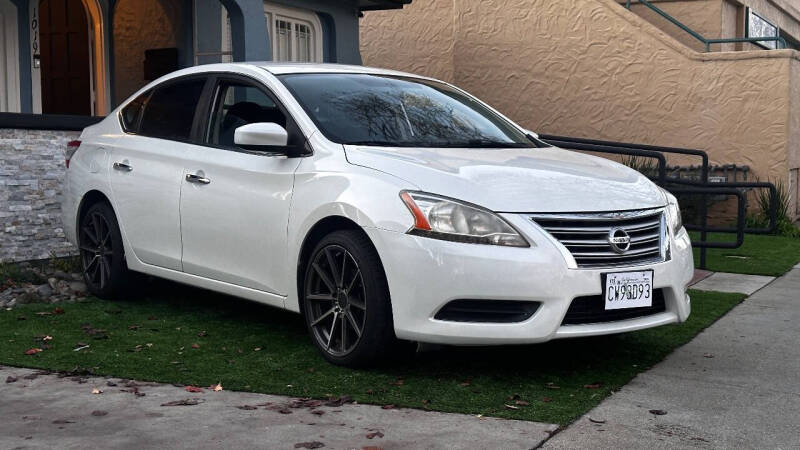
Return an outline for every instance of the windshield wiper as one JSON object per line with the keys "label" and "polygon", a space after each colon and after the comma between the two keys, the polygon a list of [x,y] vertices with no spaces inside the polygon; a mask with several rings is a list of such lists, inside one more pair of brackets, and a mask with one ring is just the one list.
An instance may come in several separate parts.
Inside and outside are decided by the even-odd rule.
{"label": "windshield wiper", "polygon": [[475,148],[518,148],[529,147],[529,145],[525,143],[509,142],[494,141],[486,140],[474,139],[466,142],[466,146],[465,144],[464,147]]}
{"label": "windshield wiper", "polygon": [[364,140],[362,141],[358,141],[344,142],[343,145],[355,145],[372,146],[395,147],[409,147],[418,146],[420,143],[401,141],[391,141],[369,140]]}

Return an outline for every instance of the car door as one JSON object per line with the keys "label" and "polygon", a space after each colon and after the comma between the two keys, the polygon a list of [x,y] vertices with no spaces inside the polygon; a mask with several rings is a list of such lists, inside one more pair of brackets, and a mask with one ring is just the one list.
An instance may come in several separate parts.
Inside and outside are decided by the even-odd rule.
{"label": "car door", "polygon": [[184,272],[275,294],[287,295],[287,283],[287,226],[294,176],[301,158],[288,158],[282,154],[253,151],[237,147],[234,143],[234,130],[240,126],[258,122],[275,122],[288,129],[290,145],[302,145],[306,140],[274,95],[258,82],[242,77],[227,76],[215,79],[207,101],[207,113],[200,135],[203,145],[193,146],[187,153],[181,196],[180,213]]}
{"label": "car door", "polygon": [[193,76],[168,81],[137,98],[123,109],[121,117],[124,132],[109,149],[110,178],[116,210],[120,219],[120,224],[136,257],[144,263],[175,270],[181,270],[180,199],[186,151],[192,146],[188,143],[192,135],[195,113],[208,76]]}

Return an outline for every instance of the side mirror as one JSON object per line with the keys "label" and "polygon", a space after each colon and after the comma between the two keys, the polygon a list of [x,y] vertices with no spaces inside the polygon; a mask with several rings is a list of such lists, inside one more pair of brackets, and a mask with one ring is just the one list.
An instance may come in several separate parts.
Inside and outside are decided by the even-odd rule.
{"label": "side mirror", "polygon": [[234,134],[234,144],[247,149],[256,150],[267,150],[271,147],[287,147],[288,141],[288,134],[286,129],[276,123],[268,122],[262,122],[244,125],[235,129]]}

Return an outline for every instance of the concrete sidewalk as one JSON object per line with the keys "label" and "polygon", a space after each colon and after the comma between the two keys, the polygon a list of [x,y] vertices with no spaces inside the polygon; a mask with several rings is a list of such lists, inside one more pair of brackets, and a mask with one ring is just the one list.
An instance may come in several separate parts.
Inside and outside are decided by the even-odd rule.
{"label": "concrete sidewalk", "polygon": [[800,328],[800,266],[760,290],[690,342],[650,370],[642,374],[580,419],[545,443],[543,448],[728,448],[766,448],[787,449],[800,447]]}
{"label": "concrete sidewalk", "polygon": [[[189,393],[182,387],[152,383],[131,384],[118,379],[40,375],[34,370],[5,367],[0,369],[0,448],[43,448],[76,449],[93,448],[250,448],[291,449],[296,448],[359,449],[372,446],[385,449],[404,448],[442,449],[457,448],[484,449],[530,449],[539,445],[557,429],[555,425],[405,409],[384,409],[380,406],[346,404],[325,406],[314,402],[296,402],[286,397],[229,391]],[[170,402],[187,401],[188,405],[164,406]],[[103,390],[103,394],[91,394],[94,387]]]}

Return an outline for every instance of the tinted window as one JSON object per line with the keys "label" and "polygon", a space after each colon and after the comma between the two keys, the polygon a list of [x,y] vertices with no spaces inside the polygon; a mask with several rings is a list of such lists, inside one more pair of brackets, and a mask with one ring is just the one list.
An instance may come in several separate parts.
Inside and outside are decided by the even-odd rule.
{"label": "tinted window", "polygon": [[291,74],[280,77],[319,128],[328,139],[339,143],[384,146],[495,148],[515,147],[533,147],[532,142],[514,126],[471,97],[445,84],[420,79],[360,74]]}
{"label": "tinted window", "polygon": [[234,133],[236,128],[248,124],[262,122],[274,122],[286,128],[286,118],[269,95],[262,90],[253,86],[237,82],[223,82],[219,84],[207,135],[207,142],[215,145],[234,147]]}
{"label": "tinted window", "polygon": [[121,114],[121,118],[122,124],[125,130],[131,132],[136,132],[141,111],[150,93],[150,90],[135,99],[122,109]]}
{"label": "tinted window", "polygon": [[205,78],[199,78],[167,84],[163,87],[156,88],[146,105],[139,132],[144,135],[168,139],[186,140],[190,138],[194,114],[205,83]]}

